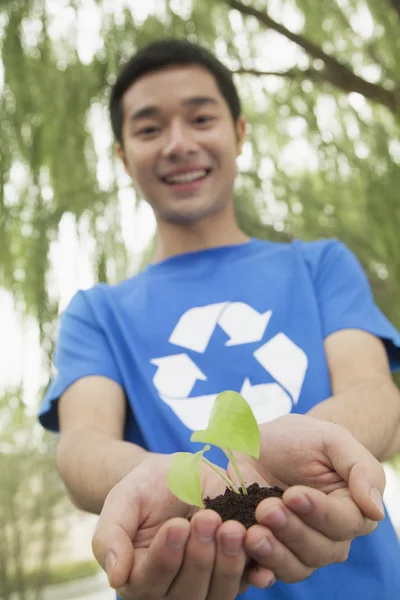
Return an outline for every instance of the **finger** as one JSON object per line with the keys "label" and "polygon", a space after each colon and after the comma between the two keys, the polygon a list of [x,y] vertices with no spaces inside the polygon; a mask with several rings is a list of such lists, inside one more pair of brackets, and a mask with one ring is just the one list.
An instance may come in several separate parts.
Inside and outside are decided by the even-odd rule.
{"label": "finger", "polygon": [[349,482],[349,488],[352,496],[366,517],[377,521],[382,520],[385,516],[385,512],[383,502],[383,494],[386,484],[386,478],[384,470],[380,463],[374,459],[376,464],[356,463],[351,471]]}
{"label": "finger", "polygon": [[[269,529],[277,539],[307,567],[314,569],[334,563],[343,562],[347,559],[351,541],[335,541],[305,523],[279,500],[266,506],[266,511],[262,507],[257,513],[258,522],[264,527]],[[261,532],[260,529],[258,536],[260,545],[262,543]],[[256,543],[254,533],[252,543]]]}
{"label": "finger", "polygon": [[215,511],[209,510],[202,510],[195,514],[190,523],[190,535],[186,546],[182,568],[169,589],[167,596],[168,600],[182,600],[182,598],[190,598],[192,600],[204,600],[207,596],[208,590],[212,575],[216,551],[216,545],[215,540],[217,530],[221,523],[221,518]]}
{"label": "finger", "polygon": [[173,518],[160,528],[148,549],[140,549],[135,551],[135,558],[129,581],[117,590],[120,596],[143,598],[147,600],[158,600],[165,597],[170,587],[182,566],[184,558],[185,549],[190,533],[190,525],[187,520],[180,518]]}
{"label": "finger", "polygon": [[373,520],[380,520],[384,518],[384,510],[382,500],[386,482],[384,469],[377,459],[343,427],[335,425],[336,434],[326,438],[326,453],[335,471],[341,475],[348,484],[351,494],[365,516]]}
{"label": "finger", "polygon": [[117,485],[107,496],[92,539],[92,548],[95,558],[107,573],[111,587],[120,587],[128,580],[133,563],[134,553],[132,542],[138,526],[139,510],[138,503],[132,495],[128,495],[123,488]]}
{"label": "finger", "polygon": [[258,588],[264,588],[271,587],[275,583],[276,579],[273,572],[269,569],[263,567],[257,563],[246,553],[246,564],[241,579],[239,594],[244,593],[248,588],[251,585]]}
{"label": "finger", "polygon": [[244,549],[244,539],[246,534],[246,530],[243,525],[236,521],[227,521],[221,525],[217,532],[216,538],[217,544],[217,549],[213,573],[209,588],[207,600],[219,600],[223,598],[227,600],[235,600],[241,589],[241,580],[246,564],[246,555]]}
{"label": "finger", "polygon": [[276,578],[286,583],[295,583],[303,580],[307,578],[313,573],[314,569],[305,565],[286,547],[276,538],[271,531],[259,525],[254,525],[248,530],[245,541],[245,548],[248,554],[262,567],[271,570],[274,574]]}
{"label": "finger", "polygon": [[[286,491],[282,500],[283,505],[299,516],[304,523],[332,540],[339,541],[351,540],[370,533],[376,529],[377,521],[366,518],[352,498],[348,489],[344,488],[335,491],[328,495],[318,490],[301,486],[295,486]],[[262,517],[263,508],[260,504],[258,516]]]}
{"label": "finger", "polygon": [[251,565],[248,570],[246,577],[248,584],[260,589],[271,588],[276,582],[276,578],[272,570],[261,566],[253,561],[252,561]]}

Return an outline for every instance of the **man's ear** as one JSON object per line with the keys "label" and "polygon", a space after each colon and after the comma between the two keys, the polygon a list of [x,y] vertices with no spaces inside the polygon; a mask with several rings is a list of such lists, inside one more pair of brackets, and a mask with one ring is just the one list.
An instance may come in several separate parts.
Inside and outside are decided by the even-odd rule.
{"label": "man's ear", "polygon": [[116,146],[116,154],[123,164],[125,171],[128,175],[130,175],[127,162],[126,159],[124,150],[121,144],[119,142]]}
{"label": "man's ear", "polygon": [[237,156],[241,155],[246,136],[246,130],[247,124],[246,119],[242,116],[240,116],[238,120],[236,125],[237,147]]}

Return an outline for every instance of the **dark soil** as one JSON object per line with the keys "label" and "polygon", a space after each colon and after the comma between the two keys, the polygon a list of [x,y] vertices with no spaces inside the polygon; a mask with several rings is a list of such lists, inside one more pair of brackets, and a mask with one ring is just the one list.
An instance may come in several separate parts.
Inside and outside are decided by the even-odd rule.
{"label": "dark soil", "polygon": [[221,517],[223,522],[232,519],[241,522],[247,529],[251,526],[257,523],[255,516],[255,511],[258,504],[267,497],[282,497],[283,493],[282,489],[278,487],[260,487],[258,483],[254,483],[247,488],[248,495],[242,493],[237,494],[227,487],[224,494],[213,498],[207,497],[203,500],[205,508],[215,510]]}

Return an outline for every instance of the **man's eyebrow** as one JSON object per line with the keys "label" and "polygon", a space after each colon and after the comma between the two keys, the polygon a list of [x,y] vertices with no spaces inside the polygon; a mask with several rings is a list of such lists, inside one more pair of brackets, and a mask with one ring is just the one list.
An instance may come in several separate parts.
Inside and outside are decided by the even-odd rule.
{"label": "man's eyebrow", "polygon": [[131,122],[139,120],[144,118],[149,117],[155,116],[160,113],[160,110],[154,105],[148,105],[136,111],[131,115],[130,120]]}
{"label": "man's eyebrow", "polygon": [[[159,115],[161,111],[157,106],[153,105],[148,105],[136,111],[131,115],[130,120],[132,122],[137,121],[141,119],[152,117]],[[205,104],[209,104],[218,105],[219,103],[215,98],[207,96],[193,96],[183,101],[183,106],[200,106]]]}
{"label": "man's eyebrow", "polygon": [[209,96],[195,96],[189,98],[182,103],[186,106],[197,106],[205,104],[209,104],[218,105],[218,101],[214,98]]}

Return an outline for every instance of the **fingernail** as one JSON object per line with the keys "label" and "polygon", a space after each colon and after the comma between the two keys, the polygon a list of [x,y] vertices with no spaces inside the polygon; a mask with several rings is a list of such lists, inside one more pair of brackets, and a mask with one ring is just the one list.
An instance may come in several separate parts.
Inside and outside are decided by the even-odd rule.
{"label": "fingernail", "polygon": [[111,580],[112,575],[113,571],[118,559],[117,558],[116,554],[112,551],[111,551],[107,554],[105,562],[105,569],[109,580]]}
{"label": "fingernail", "polygon": [[185,545],[187,541],[189,533],[189,530],[175,529],[171,528],[167,533],[167,545],[172,549],[177,550],[181,550]]}
{"label": "fingernail", "polygon": [[260,557],[265,557],[271,554],[272,550],[272,548],[271,544],[267,538],[263,538],[257,545],[252,548],[251,549],[251,553],[256,555]]}
{"label": "fingernail", "polygon": [[379,491],[377,488],[371,488],[370,492],[370,496],[369,496],[371,500],[375,505],[381,513],[383,517],[385,514],[384,507],[381,493]]}
{"label": "fingernail", "polygon": [[222,544],[222,548],[224,552],[227,556],[234,556],[239,554],[242,547],[242,536],[238,535],[230,534],[223,534],[221,537]]}
{"label": "fingernail", "polygon": [[287,523],[287,516],[283,510],[278,507],[269,509],[265,514],[262,515],[262,523],[266,522],[268,526],[276,528],[283,528]]}
{"label": "fingernail", "polygon": [[274,576],[265,586],[265,588],[269,588],[273,586],[276,582],[276,578]]}
{"label": "fingernail", "polygon": [[217,524],[215,520],[196,520],[194,523],[194,531],[197,539],[203,542],[207,542],[208,543],[213,541],[215,537],[216,527],[217,529]]}
{"label": "fingernail", "polygon": [[287,504],[292,511],[299,514],[306,514],[312,511],[312,505],[309,499],[305,496],[300,496],[294,498],[287,501]]}

